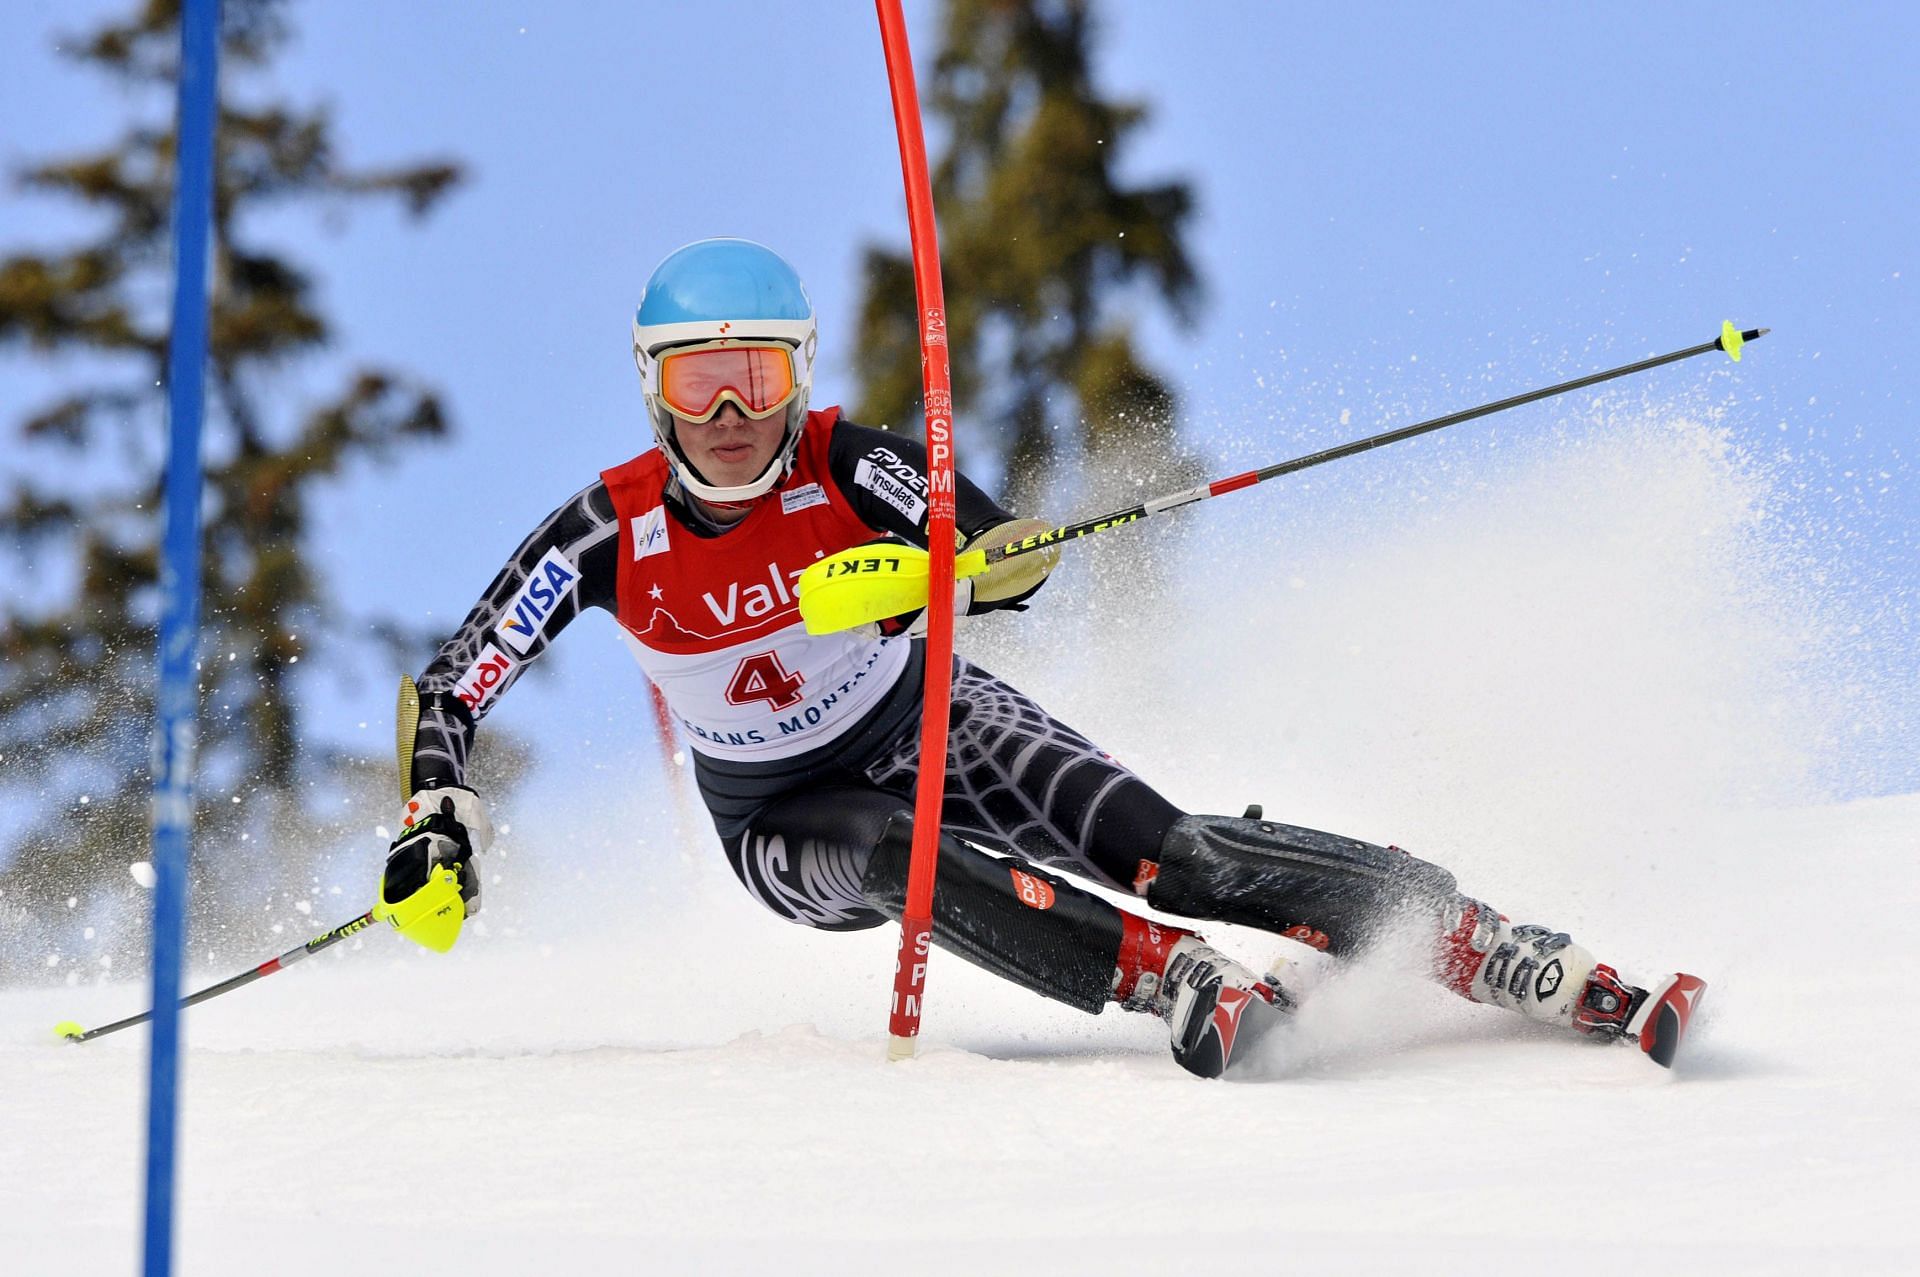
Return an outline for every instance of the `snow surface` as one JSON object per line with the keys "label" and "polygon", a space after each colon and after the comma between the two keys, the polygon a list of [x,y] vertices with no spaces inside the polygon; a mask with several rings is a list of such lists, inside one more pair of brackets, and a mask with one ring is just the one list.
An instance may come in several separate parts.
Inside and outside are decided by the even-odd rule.
{"label": "snow surface", "polygon": [[[1118,1012],[1081,1017],[936,954],[921,1058],[882,1062],[892,932],[818,936],[765,918],[733,883],[695,824],[666,827],[655,802],[581,792],[559,821],[521,811],[480,928],[442,959],[378,931],[187,1015],[179,1270],[186,1273],[853,1272],[905,1265],[917,1271],[1503,1271],[1533,1261],[1559,1272],[1912,1271],[1915,1025],[1917,795],[1822,800],[1863,763],[1846,729],[1881,706],[1848,653],[1860,638],[1826,571],[1776,532],[1769,484],[1710,425],[1668,413],[1526,449],[1460,455],[1440,484],[1322,486],[1187,526],[1193,575],[1164,624],[1106,624],[1123,550],[1090,543],[1056,586],[1044,645],[1031,618],[969,636],[972,649],[1196,810],[1265,802],[1270,815],[1415,848],[1518,919],[1553,923],[1643,980],[1675,963],[1712,983],[1680,1068],[1537,1030],[1398,974],[1384,956],[1330,976],[1271,1054],[1273,1082],[1198,1083],[1171,1064],[1158,1023]],[[144,987],[125,981],[0,995],[0,1271],[130,1272],[136,1257],[146,1036],[140,1029],[71,1048],[51,1038],[56,1020],[102,1023],[142,1007]],[[1250,962],[1291,948],[1251,932],[1208,928]],[[603,862],[555,852],[630,829]],[[194,988],[258,959],[226,955],[192,974]],[[1210,550],[1256,538],[1260,573]]]}

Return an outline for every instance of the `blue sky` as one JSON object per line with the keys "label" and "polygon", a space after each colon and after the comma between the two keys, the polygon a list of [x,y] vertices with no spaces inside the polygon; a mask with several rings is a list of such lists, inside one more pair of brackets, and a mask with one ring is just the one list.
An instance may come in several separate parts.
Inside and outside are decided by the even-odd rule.
{"label": "blue sky", "polygon": [[[1138,178],[1186,177],[1200,199],[1192,243],[1208,289],[1198,324],[1179,332],[1149,307],[1137,319],[1152,358],[1179,386],[1193,437],[1232,470],[1714,336],[1723,317],[1775,329],[1739,368],[1698,362],[1655,374],[1645,394],[1707,395],[1745,446],[1804,475],[1807,510],[1831,521],[1862,589],[1911,590],[1920,502],[1910,480],[1920,154],[1909,94],[1920,23],[1912,6],[1171,5],[1109,5],[1099,51],[1100,82],[1154,110],[1124,162]],[[873,13],[868,5],[371,2],[296,5],[296,40],[267,83],[239,80],[237,90],[332,104],[344,155],[374,165],[445,153],[471,165],[473,182],[419,227],[388,211],[277,216],[260,227],[316,270],[344,341],[323,368],[287,385],[290,404],[328,385],[325,374],[371,354],[419,372],[447,392],[460,432],[454,442],[354,476],[321,505],[335,590],[355,614],[414,612],[453,624],[523,532],[561,499],[647,443],[625,326],[652,264],[688,239],[734,233],[771,243],[801,268],[820,312],[824,361],[814,402],[850,399],[844,364],[862,244],[906,238],[895,145]],[[0,12],[9,73],[0,83],[0,161],[9,166],[108,139],[134,100],[51,52],[53,35],[125,6],[89,1]],[[627,764],[642,697],[628,657],[604,635],[566,646],[558,673],[515,693],[515,725]],[[384,749],[394,671],[375,670],[328,694],[327,727]],[[59,244],[87,229],[72,207],[8,190],[0,198],[0,249]],[[13,418],[82,370],[10,352],[0,357],[0,406]],[[933,6],[907,6],[918,51],[932,52]],[[619,687],[591,725],[581,728],[580,698]]]}

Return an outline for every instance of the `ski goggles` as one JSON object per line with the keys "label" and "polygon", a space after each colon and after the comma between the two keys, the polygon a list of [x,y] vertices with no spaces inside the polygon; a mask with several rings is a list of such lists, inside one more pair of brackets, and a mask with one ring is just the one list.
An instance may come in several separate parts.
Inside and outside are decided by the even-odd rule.
{"label": "ski goggles", "polygon": [[797,390],[791,349],[776,342],[739,342],[730,340],[668,350],[659,357],[660,398],[673,414],[695,424],[709,421],[725,402],[732,401],[749,419],[764,420],[787,405]]}

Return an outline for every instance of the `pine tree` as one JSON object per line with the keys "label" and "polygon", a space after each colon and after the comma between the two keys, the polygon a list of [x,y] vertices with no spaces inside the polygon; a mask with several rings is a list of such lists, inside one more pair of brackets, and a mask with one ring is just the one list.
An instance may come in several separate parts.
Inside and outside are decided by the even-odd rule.
{"label": "pine tree", "polygon": [[[1122,302],[1156,295],[1180,322],[1190,322],[1200,287],[1184,239],[1194,200],[1186,182],[1125,186],[1116,175],[1122,151],[1149,114],[1142,104],[1102,98],[1091,73],[1095,25],[1088,0],[949,0],[927,100],[929,113],[947,142],[933,172],[962,456],[985,436],[1006,466],[1005,492],[1018,508],[1032,510],[1045,487],[1048,467],[1078,447],[1084,499],[1138,498],[1145,483],[1175,486],[1193,470],[1176,452],[1173,392],[1139,357]],[[860,420],[899,426],[920,417],[920,371],[910,259],[873,245],[867,251],[856,370],[861,380]]]}
{"label": "pine tree", "polygon": [[[172,111],[178,48],[178,0],[141,0],[134,13],[79,40],[74,57],[135,89],[145,117],[104,150],[41,162],[19,175],[26,188],[79,202],[104,225],[89,241],[0,259],[0,346],[64,359],[92,380],[18,423],[10,492],[0,494],[0,530],[25,587],[8,592],[0,618],[0,794],[10,818],[0,828],[0,969],[46,962],[22,937],[59,944],[67,923],[85,914],[120,921],[140,896],[128,866],[146,855],[164,413],[162,383],[171,285]],[[280,0],[224,2],[207,405],[195,921],[202,939],[243,919],[247,935],[259,932],[260,895],[225,890],[271,864],[273,879],[306,885],[307,854],[325,838],[325,823],[305,820],[314,837],[290,844],[270,832],[309,817],[316,778],[339,788],[378,781],[390,798],[392,765],[316,754],[304,744],[296,676],[323,665],[341,646],[327,631],[337,617],[312,554],[311,498],[348,465],[444,434],[449,426],[435,392],[398,370],[363,366],[315,410],[292,413],[276,390],[289,368],[327,347],[333,332],[304,268],[249,236],[250,217],[285,204],[395,198],[417,219],[459,183],[460,167],[444,159],[376,172],[351,168],[337,155],[326,111],[243,98],[232,89],[269,64],[290,35]],[[138,956],[145,932],[132,925],[102,956]]]}

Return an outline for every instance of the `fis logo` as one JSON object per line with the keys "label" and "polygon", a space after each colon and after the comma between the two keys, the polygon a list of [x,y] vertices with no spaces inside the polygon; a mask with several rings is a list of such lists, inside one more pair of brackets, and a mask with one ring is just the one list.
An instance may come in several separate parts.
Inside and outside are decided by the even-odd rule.
{"label": "fis logo", "polygon": [[633,550],[633,559],[637,561],[654,554],[666,552],[670,549],[665,507],[656,507],[645,514],[634,518],[630,521]]}
{"label": "fis logo", "polygon": [[454,690],[456,696],[476,715],[493,699],[519,662],[491,642],[484,645],[478,658],[457,680]]}
{"label": "fis logo", "polygon": [[497,636],[518,655],[525,655],[540,635],[542,627],[559,603],[571,593],[578,579],[577,572],[556,548],[551,548],[534,566],[525,584],[507,605],[505,617],[496,628]]}

